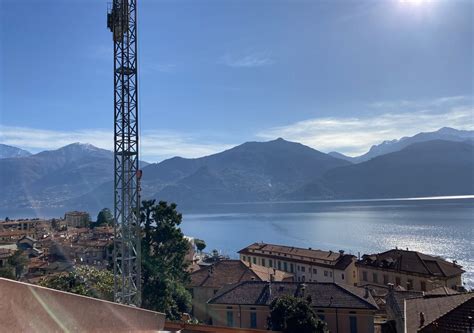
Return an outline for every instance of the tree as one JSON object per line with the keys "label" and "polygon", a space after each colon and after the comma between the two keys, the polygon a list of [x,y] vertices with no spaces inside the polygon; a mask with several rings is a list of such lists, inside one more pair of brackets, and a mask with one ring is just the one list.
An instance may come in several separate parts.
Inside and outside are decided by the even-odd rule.
{"label": "tree", "polygon": [[106,300],[113,301],[114,297],[113,296],[114,280],[113,273],[107,270],[100,270],[96,268],[88,266],[78,266],[75,270],[64,274],[42,278],[39,283],[42,286],[63,291]]}
{"label": "tree", "polygon": [[194,242],[198,251],[202,253],[203,250],[205,249],[206,245],[205,241],[200,239],[195,239]]}
{"label": "tree", "polygon": [[270,307],[269,328],[273,330],[280,331],[287,333],[324,333],[328,332],[326,324],[320,320],[310,306],[309,301],[291,296],[282,296],[272,301]]}
{"label": "tree", "polygon": [[96,227],[105,225],[109,226],[113,225],[113,221],[114,219],[113,215],[110,210],[111,209],[105,208],[98,213],[97,220],[95,224],[92,224],[93,227]]}
{"label": "tree", "polygon": [[17,280],[20,279],[23,273],[24,269],[28,264],[28,257],[25,255],[19,250],[18,250],[14,252],[14,253],[8,260],[7,264],[11,267],[13,267],[15,272],[15,277]]}
{"label": "tree", "polygon": [[143,281],[142,296],[142,306],[148,309],[166,313],[168,319],[178,320],[183,312],[190,312],[191,297],[185,286],[189,279],[189,275],[186,270],[188,265],[185,259],[189,246],[179,226],[182,220],[182,216],[176,209],[176,204],[168,204],[161,200],[157,205],[154,200],[143,201],[141,209],[141,224],[143,233],[142,250],[142,275]]}
{"label": "tree", "polygon": [[15,275],[13,274],[13,270],[10,266],[6,265],[5,267],[1,267],[0,270],[0,277],[3,278],[14,280],[15,279]]}

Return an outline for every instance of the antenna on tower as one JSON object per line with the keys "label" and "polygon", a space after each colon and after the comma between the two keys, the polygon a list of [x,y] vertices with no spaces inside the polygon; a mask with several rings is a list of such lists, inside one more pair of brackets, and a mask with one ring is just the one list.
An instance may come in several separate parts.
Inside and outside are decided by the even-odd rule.
{"label": "antenna on tower", "polygon": [[113,34],[114,54],[114,248],[113,253],[114,275],[114,301],[120,303],[137,306],[141,306],[141,249],[140,216],[140,184],[141,172],[139,168],[138,85],[137,56],[137,11],[136,0],[113,0],[107,15],[107,25]]}

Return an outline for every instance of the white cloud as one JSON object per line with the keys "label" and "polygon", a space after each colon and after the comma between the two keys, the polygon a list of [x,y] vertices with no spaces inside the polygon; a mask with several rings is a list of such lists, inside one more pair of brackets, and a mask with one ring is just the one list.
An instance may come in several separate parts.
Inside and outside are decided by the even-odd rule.
{"label": "white cloud", "polygon": [[[0,126],[0,142],[4,144],[10,145],[36,152],[56,149],[74,142],[90,143],[95,146],[106,149],[113,150],[113,134],[112,130],[99,129],[88,129],[72,131],[58,131],[21,127]],[[154,162],[175,156],[179,156],[191,158],[199,157],[219,152],[234,146],[223,144],[210,142],[202,139],[196,135],[186,135],[171,131],[155,130],[157,131],[144,131],[141,136],[140,146],[142,159],[150,162]]]}
{"label": "white cloud", "polygon": [[[292,141],[296,141],[326,152],[337,151],[351,156],[355,156],[365,153],[373,145],[387,139],[398,139],[404,136],[411,136],[421,132],[435,131],[442,127],[452,127],[458,129],[474,129],[474,108],[472,104],[460,105],[453,105],[443,112],[439,112],[434,106],[438,107],[446,103],[452,103],[463,99],[457,97],[453,98],[436,99],[428,103],[406,101],[410,108],[425,107],[429,104],[434,108],[408,112],[406,104],[404,111],[395,113],[391,111],[371,116],[361,117],[329,117],[309,119],[284,126],[271,128],[260,132],[256,135],[263,139],[273,139],[277,137],[282,137]],[[379,104],[377,106],[391,109],[397,103],[392,103],[390,106]],[[404,103],[398,102],[398,106]]]}
{"label": "white cloud", "polygon": [[258,53],[253,53],[241,56],[233,56],[229,54],[224,55],[220,60],[219,63],[223,64],[230,67],[237,67],[244,68],[257,67],[268,66],[273,64],[276,62],[266,54]]}
{"label": "white cloud", "polygon": [[450,106],[468,102],[471,98],[467,96],[459,95],[457,96],[453,96],[443,97],[427,100],[409,100],[387,101],[381,101],[369,104],[370,107],[380,109],[387,109],[414,108],[418,109],[433,108],[437,108]]}

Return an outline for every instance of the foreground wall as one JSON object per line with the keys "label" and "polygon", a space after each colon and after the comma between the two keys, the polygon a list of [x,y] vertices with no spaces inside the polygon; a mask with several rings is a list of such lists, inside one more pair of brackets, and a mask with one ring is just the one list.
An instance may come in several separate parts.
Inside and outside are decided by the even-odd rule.
{"label": "foreground wall", "polygon": [[0,331],[5,332],[116,332],[122,331],[145,332],[155,332],[161,330],[164,326],[164,314],[145,310],[87,297],[80,296],[37,286],[0,278]]}

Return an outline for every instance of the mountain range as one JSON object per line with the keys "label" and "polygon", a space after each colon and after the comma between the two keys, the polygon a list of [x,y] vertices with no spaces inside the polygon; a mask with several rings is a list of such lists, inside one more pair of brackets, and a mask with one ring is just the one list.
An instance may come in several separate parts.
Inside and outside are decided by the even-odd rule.
{"label": "mountain range", "polygon": [[0,144],[0,159],[6,158],[25,157],[31,155],[31,153],[25,150],[7,145],[3,144]]}
{"label": "mountain range", "polygon": [[[217,154],[193,159],[176,157],[152,164],[143,163],[142,197],[176,202],[181,207],[194,207],[206,204],[287,200],[338,199],[362,199],[474,194],[474,132],[444,128],[435,132],[418,134],[412,137],[382,143],[368,151],[375,156],[366,160],[351,160],[335,154],[326,154],[301,144],[280,139],[267,142],[248,142]],[[113,153],[87,144],[75,143],[56,150],[20,157],[0,158],[0,206],[15,209],[38,207],[51,207],[87,210],[93,212],[113,205]]]}
{"label": "mountain range", "polygon": [[365,162],[375,157],[386,154],[398,151],[414,143],[424,142],[434,140],[442,140],[458,142],[469,140],[474,140],[474,131],[458,130],[448,127],[444,127],[434,132],[423,132],[411,137],[404,137],[398,140],[397,139],[384,141],[380,144],[372,146],[368,152],[360,156],[352,157],[336,152],[330,152],[329,155],[355,163]]}

